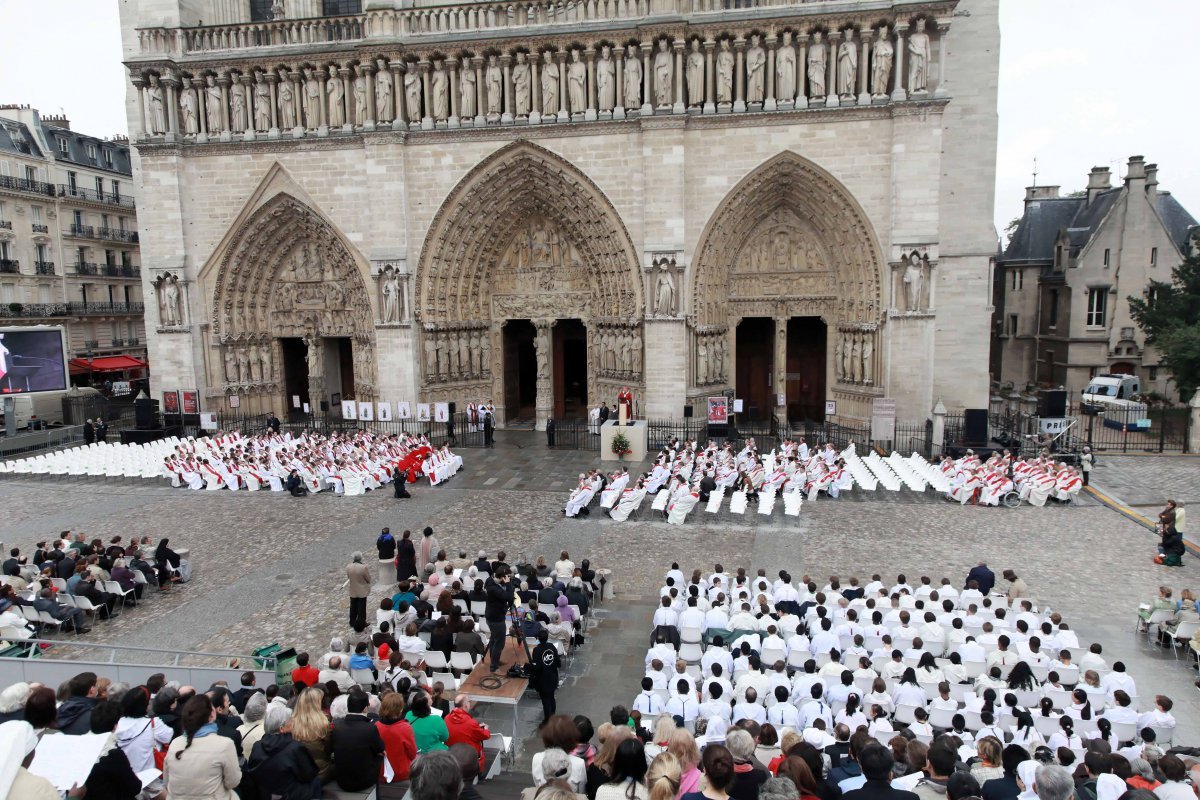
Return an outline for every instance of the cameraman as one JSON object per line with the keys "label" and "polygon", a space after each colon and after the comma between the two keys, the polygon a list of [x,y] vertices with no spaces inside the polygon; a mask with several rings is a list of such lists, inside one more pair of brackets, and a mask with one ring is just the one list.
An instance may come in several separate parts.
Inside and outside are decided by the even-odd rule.
{"label": "cameraman", "polygon": [[505,646],[508,609],[513,605],[514,593],[510,568],[506,565],[499,565],[492,576],[487,579],[485,586],[486,595],[485,618],[490,634],[488,646],[491,673],[495,673],[499,671],[502,654]]}

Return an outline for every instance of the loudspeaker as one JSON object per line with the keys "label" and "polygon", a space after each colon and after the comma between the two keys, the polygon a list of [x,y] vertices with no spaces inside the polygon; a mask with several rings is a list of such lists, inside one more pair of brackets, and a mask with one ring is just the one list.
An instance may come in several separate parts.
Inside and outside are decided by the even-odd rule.
{"label": "loudspeaker", "polygon": [[988,409],[965,409],[964,414],[964,443],[969,446],[976,445],[986,445],[988,438]]}
{"label": "loudspeaker", "polygon": [[1063,390],[1040,390],[1039,394],[1038,407],[1038,416],[1055,418],[1066,416],[1067,391]]}
{"label": "loudspeaker", "polygon": [[329,408],[329,401],[321,400],[320,403],[320,411],[324,413],[324,412],[328,412]]}
{"label": "loudspeaker", "polygon": [[693,418],[693,405],[685,405],[683,414],[684,418]]}
{"label": "loudspeaker", "polygon": [[448,411],[450,415],[454,415],[456,412],[456,402],[451,400],[448,404]]}
{"label": "loudspeaker", "polygon": [[156,427],[155,414],[155,403],[152,399],[144,397],[134,400],[135,420],[135,424],[138,429],[150,429]]}

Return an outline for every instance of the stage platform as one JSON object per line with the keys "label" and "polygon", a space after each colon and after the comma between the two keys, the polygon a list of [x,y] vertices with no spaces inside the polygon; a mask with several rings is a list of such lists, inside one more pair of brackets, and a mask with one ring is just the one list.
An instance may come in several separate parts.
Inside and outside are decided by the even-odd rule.
{"label": "stage platform", "polygon": [[509,636],[506,642],[498,671],[492,674],[489,668],[489,656],[485,655],[458,688],[458,692],[467,695],[473,703],[507,705],[512,707],[512,737],[517,735],[518,707],[521,699],[529,684],[528,679],[507,677],[509,668],[518,663],[525,663],[527,659],[524,647]]}

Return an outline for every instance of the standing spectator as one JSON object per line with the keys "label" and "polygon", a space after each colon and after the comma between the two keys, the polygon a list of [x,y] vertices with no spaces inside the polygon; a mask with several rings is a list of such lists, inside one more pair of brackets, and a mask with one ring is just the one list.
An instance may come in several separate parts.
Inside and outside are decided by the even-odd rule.
{"label": "standing spectator", "polygon": [[412,800],[458,800],[463,784],[460,767],[457,760],[449,752],[439,751],[423,755],[417,760],[412,771]]}
{"label": "standing spectator", "polygon": [[333,762],[335,779],[340,789],[350,792],[365,791],[375,785],[381,772],[381,765],[385,750],[384,743],[375,725],[367,718],[365,713],[369,702],[366,693],[360,690],[353,690],[348,695],[346,716],[334,724],[331,736],[331,757]]}
{"label": "standing spectator", "polygon": [[96,442],[105,444],[108,430],[108,424],[101,418],[96,421],[95,428],[95,434]]}
{"label": "standing spectator", "polygon": [[308,749],[294,740],[290,732],[292,711],[285,706],[272,703],[266,712],[263,724],[265,732],[261,740],[256,743],[246,764],[248,779],[243,786],[243,800],[273,800],[281,797],[290,800],[317,800],[322,794],[317,767]]}
{"label": "standing spectator", "polygon": [[89,418],[85,422],[83,429],[83,433],[85,445],[89,445],[94,443],[96,434],[93,420]]}
{"label": "standing spectator", "polygon": [[440,717],[432,714],[429,696],[422,693],[412,700],[406,719],[412,727],[418,752],[423,754],[435,750],[447,750],[448,731],[445,721]]}
{"label": "standing spectator", "polygon": [[372,584],[372,577],[368,567],[362,563],[363,557],[361,552],[356,551],[352,555],[352,563],[346,567],[350,604],[349,621],[350,625],[357,633],[361,633],[367,626],[366,605]]}
{"label": "standing spectator", "polygon": [[557,647],[549,642],[549,632],[543,628],[537,632],[538,643],[531,655],[531,665],[533,669],[533,684],[541,700],[543,709],[543,725],[556,713],[556,703],[555,694],[558,687],[561,659]]}
{"label": "standing spectator", "polygon": [[451,746],[461,743],[469,745],[478,753],[478,768],[481,773],[484,769],[485,761],[483,742],[491,737],[491,733],[486,725],[478,722],[470,714],[472,705],[466,694],[459,694],[454,701],[454,707],[446,717],[445,721],[448,732],[447,744]]}
{"label": "standing spectator", "polygon": [[494,566],[493,577],[489,578],[485,585],[487,596],[485,611],[485,618],[490,634],[488,645],[489,650],[490,672],[498,673],[506,639],[506,621],[509,609],[513,602],[514,592],[509,569],[507,565]]}
{"label": "standing spectator", "polygon": [[197,695],[186,702],[182,713],[184,734],[172,741],[164,765],[164,781],[168,796],[172,798],[204,798],[214,800],[237,800],[235,791],[242,777],[233,740],[218,734],[216,722],[217,712],[207,695]]}
{"label": "standing spectator", "polygon": [[1082,455],[1080,457],[1083,484],[1085,487],[1090,485],[1090,474],[1095,465],[1095,457],[1090,447],[1084,446]]}
{"label": "standing spectator", "polygon": [[418,756],[413,728],[404,718],[404,700],[402,695],[396,692],[388,692],[383,697],[380,709],[380,719],[375,725],[384,744],[386,758],[392,772],[391,782],[384,782],[382,769],[378,791],[379,800],[394,798],[399,800],[407,793],[412,762]]}
{"label": "standing spectator", "polygon": [[432,564],[435,556],[440,549],[440,545],[434,533],[433,528],[426,526],[423,531],[423,537],[419,545],[417,567],[423,571],[427,565]]}
{"label": "standing spectator", "polygon": [[969,589],[971,581],[975,581],[977,584],[976,588],[985,596],[989,594],[995,583],[995,574],[987,566],[985,561],[980,561],[977,565],[970,570],[965,582],[965,586]]}
{"label": "standing spectator", "polygon": [[416,551],[411,539],[411,530],[404,530],[401,539],[397,544],[396,563],[396,576],[397,582],[405,581],[416,576]]}
{"label": "standing spectator", "polygon": [[273,410],[269,415],[266,424],[271,433],[276,434],[280,433],[281,422],[279,418],[278,418]]}

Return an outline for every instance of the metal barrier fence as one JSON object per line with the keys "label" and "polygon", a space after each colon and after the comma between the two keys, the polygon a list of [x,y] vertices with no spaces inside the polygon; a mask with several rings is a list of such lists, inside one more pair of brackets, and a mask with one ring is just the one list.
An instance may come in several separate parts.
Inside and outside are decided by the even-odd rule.
{"label": "metal barrier fence", "polygon": [[[414,420],[366,421],[344,419],[334,413],[323,413],[291,416],[287,421],[281,421],[280,430],[296,433],[314,430],[324,435],[336,432],[370,430],[389,435],[397,434],[424,435],[434,447],[449,443],[451,447],[484,447],[484,433],[482,425],[471,422],[466,412],[459,412],[452,416],[452,423]],[[244,415],[220,413],[217,420],[218,429],[228,431],[238,431],[245,435],[261,434],[267,430],[268,414]],[[185,432],[189,435],[200,435],[198,422],[194,425],[185,423]]]}
{"label": "metal barrier fence", "polygon": [[553,419],[553,437],[548,429],[547,436],[547,445],[553,449],[570,450],[584,450],[599,451],[600,447],[601,437],[598,433],[593,434],[587,418],[566,418],[562,419]]}
{"label": "metal barrier fence", "polygon": [[[1125,421],[1100,414],[1085,413],[1078,405],[1072,404],[1067,409],[1066,419],[1074,423],[1052,446],[1056,452],[1078,453],[1085,445],[1098,452],[1150,452],[1154,453],[1187,452],[1191,417],[1189,406],[1158,406],[1147,409],[1144,420]],[[1040,447],[1039,417],[1035,414],[1021,413],[990,414],[990,445],[1010,448],[1026,456],[1036,455]],[[946,440],[948,444],[961,441],[961,415],[948,415],[946,419]],[[1138,422],[1145,422],[1149,427],[1138,426]]]}

